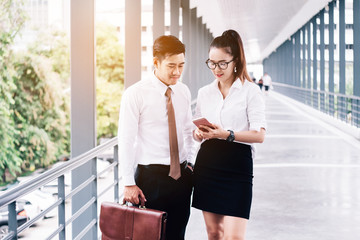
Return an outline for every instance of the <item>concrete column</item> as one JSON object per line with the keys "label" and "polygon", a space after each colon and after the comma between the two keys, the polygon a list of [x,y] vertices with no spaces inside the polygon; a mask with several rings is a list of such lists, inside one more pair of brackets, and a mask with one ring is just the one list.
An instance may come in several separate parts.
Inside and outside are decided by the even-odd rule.
{"label": "concrete column", "polygon": [[294,67],[295,62],[294,53],[294,36],[295,35],[291,36],[291,40],[289,42],[289,47],[288,45],[289,50],[288,51],[290,62],[289,76],[290,82],[291,85],[295,85],[295,77],[294,72],[295,74]]}
{"label": "concrete column", "polygon": [[[330,93],[334,93],[334,43],[334,2],[330,2],[329,5],[329,91]],[[329,109],[330,115],[334,115],[334,97],[331,95],[329,95]]]}
{"label": "concrete column", "polygon": [[353,53],[354,55],[354,88],[353,86],[355,96],[360,96],[360,1],[356,0],[354,0],[353,4],[354,18],[354,45],[353,43],[354,49]]}
{"label": "concrete column", "polygon": [[[340,56],[339,71],[339,93],[345,94],[346,86],[346,82],[345,55],[346,48],[345,41],[345,0],[339,0],[339,47],[340,53],[339,51]],[[345,100],[343,97],[339,97],[338,109],[340,114],[340,118],[343,120],[347,119],[346,118],[346,105]]]}
{"label": "concrete column", "polygon": [[354,23],[353,34],[354,39],[353,42],[353,48],[354,62],[353,66],[354,72],[353,94],[356,96],[360,96],[360,1],[356,0],[354,0],[353,3],[353,25]]}
{"label": "concrete column", "polygon": [[[190,13],[189,0],[181,0],[182,14],[182,38],[186,48],[185,59],[185,67],[182,76],[183,82],[189,86],[190,89],[191,77],[192,61],[191,56],[190,35],[191,37],[190,22]],[[197,96],[192,95],[192,99],[193,99]]]}
{"label": "concrete column", "polygon": [[[320,13],[320,89],[321,91],[325,91],[325,39],[324,41],[325,38],[324,31],[325,33],[324,16],[324,8]],[[320,109],[321,111],[325,111],[325,96],[322,92],[320,95]]]}
{"label": "concrete column", "polygon": [[202,84],[201,72],[199,70],[201,67],[201,49],[202,45],[201,38],[201,33],[202,17],[200,17],[196,19],[197,30],[196,33],[196,60],[197,64],[196,79],[196,91],[199,89]]}
{"label": "concrete column", "polygon": [[[94,12],[95,4],[95,0],[79,0],[70,2],[71,16],[71,112],[71,159],[93,148],[96,146],[96,114],[95,59]],[[96,167],[96,160],[89,163],[72,171],[72,189],[74,189],[88,179],[92,174],[93,167]],[[93,217],[93,210],[97,208],[95,203],[75,220],[72,225],[72,237],[75,238],[91,221]],[[87,202],[93,197],[93,186],[90,185],[72,197],[72,214],[74,214]],[[84,239],[95,239],[97,236],[97,226],[95,225],[84,237]]]}
{"label": "concrete column", "polygon": [[[353,64],[354,72],[353,92],[354,96],[356,96],[360,97],[360,1],[356,0],[354,0],[353,3],[354,24],[354,28],[353,32],[354,36],[354,41],[353,45],[354,47],[353,51],[354,57],[354,66]],[[360,100],[357,100],[353,102],[352,106],[352,110],[353,122],[356,127],[360,127]]]}
{"label": "concrete column", "polygon": [[[313,46],[313,89],[316,90],[317,90],[317,24],[316,19],[317,21],[317,16],[314,16],[312,20],[313,32],[313,36],[312,40]],[[318,107],[318,95],[314,90],[312,100],[313,104],[313,106],[316,110]]]}
{"label": "concrete column", "polygon": [[170,18],[171,16],[170,23],[170,34],[179,38],[179,14],[180,4],[180,0],[171,0],[170,3]]}
{"label": "concrete column", "polygon": [[299,87],[300,85],[300,70],[301,66],[300,57],[300,31],[299,29],[295,35],[295,60],[296,58],[295,65],[295,86]]}
{"label": "concrete column", "polygon": [[125,3],[125,65],[125,72],[124,76],[125,88],[127,88],[141,79],[141,0],[126,0]]}
{"label": "concrete column", "polygon": [[165,29],[165,5],[164,0],[153,0],[153,40],[162,35],[164,35]]}
{"label": "concrete column", "polygon": [[304,88],[306,87],[306,41],[305,43],[306,37],[306,31],[304,26],[302,29],[302,82],[301,87]]}
{"label": "concrete column", "polygon": [[197,41],[197,34],[198,30],[197,25],[197,12],[196,8],[194,8],[190,10],[191,23],[190,30],[191,28],[190,40],[190,44],[191,64],[191,68],[192,70],[190,71],[191,75],[191,88],[190,88],[192,96],[196,96],[197,94],[198,81],[197,76],[197,70],[199,65],[197,55],[197,46],[198,48]]}
{"label": "concrete column", "polygon": [[[353,95],[358,96],[359,98],[360,94],[360,1],[356,0],[354,0],[353,3],[353,27],[353,39],[354,37],[353,44],[353,53],[354,57],[353,68],[354,72],[353,89]],[[354,125],[360,128],[360,100],[356,100],[356,102],[352,104],[353,114],[352,112]]]}
{"label": "concrete column", "polygon": [[310,26],[310,22],[308,22],[307,25],[307,72],[308,76],[307,81],[307,88],[310,89],[311,89],[311,35]]}
{"label": "concrete column", "polygon": [[201,46],[202,53],[201,55],[202,59],[201,61],[202,69],[205,69],[202,72],[202,83],[200,87],[204,86],[207,82],[207,74],[205,73],[207,69],[206,70],[207,66],[206,68],[204,61],[205,62],[207,58],[206,51],[207,46],[206,35],[206,23],[202,24],[202,32],[201,30],[202,36],[202,48]]}

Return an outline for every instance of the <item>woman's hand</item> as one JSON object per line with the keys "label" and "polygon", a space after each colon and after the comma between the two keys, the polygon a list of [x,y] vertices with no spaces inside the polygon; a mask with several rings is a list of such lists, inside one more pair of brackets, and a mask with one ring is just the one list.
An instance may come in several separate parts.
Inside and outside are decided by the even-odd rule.
{"label": "woman's hand", "polygon": [[216,124],[212,124],[212,127],[209,127],[204,125],[200,125],[200,127],[196,130],[199,130],[199,132],[203,139],[207,140],[216,138],[219,139],[227,139],[230,133],[226,130],[225,130],[220,126]]}
{"label": "woman's hand", "polygon": [[203,140],[202,131],[198,128],[196,128],[193,132],[193,136],[196,141],[201,142]]}

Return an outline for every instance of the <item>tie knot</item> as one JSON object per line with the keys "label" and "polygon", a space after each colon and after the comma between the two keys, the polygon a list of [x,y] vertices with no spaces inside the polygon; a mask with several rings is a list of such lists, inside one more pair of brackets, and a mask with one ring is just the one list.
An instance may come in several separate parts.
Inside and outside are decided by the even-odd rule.
{"label": "tie knot", "polygon": [[168,96],[166,97],[171,98],[171,92],[172,90],[169,86],[166,91],[165,96]]}

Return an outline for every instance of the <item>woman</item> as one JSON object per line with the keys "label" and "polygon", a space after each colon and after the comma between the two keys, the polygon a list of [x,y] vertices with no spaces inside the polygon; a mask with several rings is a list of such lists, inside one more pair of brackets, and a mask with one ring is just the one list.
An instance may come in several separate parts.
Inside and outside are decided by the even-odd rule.
{"label": "woman", "polygon": [[198,153],[194,170],[194,190],[192,206],[203,211],[209,240],[222,239],[244,239],[247,222],[249,218],[252,196],[253,160],[254,153],[252,144],[264,142],[266,124],[265,119],[265,107],[262,94],[258,86],[251,81],[246,69],[246,63],[242,41],[238,33],[233,30],[228,30],[212,41],[209,51],[209,58],[206,63],[213,73],[216,79],[210,84],[200,89],[198,95],[195,117],[205,117],[213,125],[209,126],[202,125],[193,132],[194,139],[202,143]]}

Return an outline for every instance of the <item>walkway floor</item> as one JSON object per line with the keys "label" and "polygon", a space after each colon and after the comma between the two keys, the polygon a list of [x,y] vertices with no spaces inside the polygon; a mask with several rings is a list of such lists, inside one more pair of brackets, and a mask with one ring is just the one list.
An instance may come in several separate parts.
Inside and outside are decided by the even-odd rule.
{"label": "walkway floor", "polygon": [[[295,107],[290,103],[291,101],[272,92],[266,98],[268,128],[265,142],[257,146],[257,153],[254,166],[254,191],[252,210],[247,232],[247,240],[360,240],[360,142],[346,135]],[[205,227],[201,212],[193,208],[186,234],[186,240],[207,240]],[[57,223],[57,218],[50,218],[38,223],[36,227],[27,229],[21,236],[22,240],[42,239]],[[99,186],[106,186],[112,178],[110,173],[109,178],[99,180]],[[113,199],[108,194],[104,199]],[[66,233],[71,234],[69,228]],[[70,212],[69,204],[67,206]]]}
{"label": "walkway floor", "polygon": [[[279,240],[360,240],[360,142],[342,134],[333,127],[316,119],[292,105],[287,99],[275,93],[270,93],[266,98],[268,128],[265,142],[257,147],[257,152],[254,164],[254,192],[252,210],[247,232],[247,240],[262,240],[266,239]],[[193,209],[186,236],[186,240],[200,240],[207,239],[205,227],[200,210]]]}

